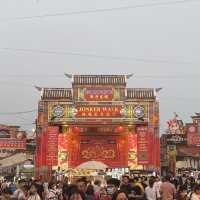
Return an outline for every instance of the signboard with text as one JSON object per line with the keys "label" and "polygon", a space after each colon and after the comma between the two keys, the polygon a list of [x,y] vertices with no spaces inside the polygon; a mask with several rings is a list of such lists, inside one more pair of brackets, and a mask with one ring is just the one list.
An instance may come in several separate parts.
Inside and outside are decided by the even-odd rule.
{"label": "signboard with text", "polygon": [[26,139],[20,140],[21,139],[7,138],[1,138],[0,141],[0,148],[3,149],[26,149]]}
{"label": "signboard with text", "polygon": [[76,109],[77,111],[75,116],[78,117],[83,117],[88,118],[92,117],[101,118],[117,118],[122,117],[122,106],[114,105],[106,106],[90,105],[92,106],[86,105],[82,106],[77,106]]}
{"label": "signboard with text", "polygon": [[46,151],[46,164],[51,166],[56,165],[57,165],[58,161],[58,130],[59,132],[58,127],[48,127],[47,130],[46,137],[46,141],[45,141],[47,146]]}
{"label": "signboard with text", "polygon": [[186,135],[182,134],[183,135],[179,134],[173,134],[175,135],[168,134],[166,140],[167,140],[167,144],[173,145],[176,144],[187,144],[187,139]]}
{"label": "signboard with text", "polygon": [[144,126],[139,126],[136,128],[137,136],[137,148],[138,160],[138,164],[142,164],[142,165],[150,163],[149,162],[149,149],[148,132],[148,128]]}
{"label": "signboard with text", "polygon": [[113,92],[112,88],[86,88],[84,94],[85,100],[90,101],[105,101],[112,100],[113,98]]}

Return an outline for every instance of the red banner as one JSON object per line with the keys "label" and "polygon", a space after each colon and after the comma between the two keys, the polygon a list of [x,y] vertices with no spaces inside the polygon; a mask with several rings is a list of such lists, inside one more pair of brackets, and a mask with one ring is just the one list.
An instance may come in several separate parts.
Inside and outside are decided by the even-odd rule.
{"label": "red banner", "polygon": [[128,157],[127,159],[128,151],[128,146],[126,136],[106,135],[83,135],[85,136],[80,136],[80,141],[79,138],[75,139],[71,139],[71,143],[74,143],[70,147],[69,167],[75,167],[81,164],[82,163],[93,160],[102,162],[109,166],[110,167],[127,167]]}
{"label": "red banner", "polygon": [[130,169],[134,169],[138,166],[137,157],[137,134],[130,132],[128,136],[128,166]]}
{"label": "red banner", "polygon": [[148,141],[149,145],[148,143],[149,148],[148,151],[150,152],[149,155],[149,164],[153,164],[154,162],[154,154],[153,150],[154,144],[154,133],[153,132],[149,132],[148,138],[149,136]]}
{"label": "red banner", "polygon": [[138,160],[138,164],[140,164],[144,165],[149,164],[149,150],[148,133],[148,128],[144,126],[141,126],[137,127],[136,131],[138,136],[137,145]]}
{"label": "red banner", "polygon": [[156,153],[157,157],[156,162],[157,160],[156,165],[159,169],[160,167],[160,138],[158,137],[156,138],[157,142],[157,152]]}
{"label": "red banner", "polygon": [[25,139],[21,140],[19,139],[5,138],[1,138],[0,141],[0,148],[4,148],[15,149],[26,149],[26,141]]}
{"label": "red banner", "polygon": [[113,92],[112,88],[87,88],[85,91],[85,99],[88,101],[105,101],[112,100],[113,98]]}
{"label": "red banner", "polygon": [[107,118],[112,117],[122,117],[122,106],[117,106],[113,105],[107,106],[91,106],[85,105],[87,106],[77,106],[76,108],[77,110],[76,117],[99,117],[103,118],[103,117]]}
{"label": "red banner", "polygon": [[46,150],[45,155],[46,153],[46,165],[53,166],[53,165],[57,165],[58,161],[58,134],[59,130],[58,127],[49,127],[47,128],[46,137],[46,141],[45,139],[46,147],[47,147]]}
{"label": "red banner", "polygon": [[58,166],[62,168],[60,169],[66,169],[68,166],[68,162],[69,148],[68,141],[69,143],[68,139],[69,140],[68,134],[62,133],[64,134],[59,134],[58,139]]}
{"label": "red banner", "polygon": [[187,135],[187,139],[188,145],[200,145],[200,135],[196,133],[190,133]]}

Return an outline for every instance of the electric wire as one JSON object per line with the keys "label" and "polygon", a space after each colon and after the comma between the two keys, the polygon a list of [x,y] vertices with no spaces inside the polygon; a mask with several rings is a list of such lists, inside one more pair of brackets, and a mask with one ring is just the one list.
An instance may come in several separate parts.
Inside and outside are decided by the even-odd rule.
{"label": "electric wire", "polygon": [[10,18],[1,18],[0,21],[11,21],[26,20],[39,19],[51,17],[69,16],[74,15],[89,14],[107,12],[120,11],[132,9],[148,7],[164,6],[171,5],[187,3],[195,2],[199,2],[199,0],[177,0],[173,1],[157,2],[141,4],[129,6],[125,6],[109,8],[103,8],[87,10],[81,10],[77,11],[65,12],[56,13],[31,16],[27,16]]}
{"label": "electric wire", "polygon": [[172,64],[187,65],[196,64],[198,64],[190,61],[182,61],[159,59],[147,59],[130,57],[112,56],[99,55],[93,54],[88,54],[76,52],[55,51],[40,50],[34,49],[13,48],[0,48],[0,50],[7,51],[21,52],[28,53],[40,54],[59,55],[63,55],[74,56],[85,57],[101,59],[112,60],[131,61],[141,62],[148,63],[155,63]]}

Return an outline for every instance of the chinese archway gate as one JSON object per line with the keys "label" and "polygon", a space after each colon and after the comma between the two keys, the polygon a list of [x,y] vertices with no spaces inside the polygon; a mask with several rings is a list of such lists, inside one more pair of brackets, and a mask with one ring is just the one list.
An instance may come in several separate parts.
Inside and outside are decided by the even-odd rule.
{"label": "chinese archway gate", "polygon": [[156,98],[156,89],[148,88],[127,88],[126,82],[130,75],[66,75],[72,79],[72,88],[40,88],[41,92],[41,98],[38,105],[37,130],[36,167],[37,172],[41,174],[44,169],[52,168],[52,166],[58,166],[65,169],[70,168],[74,168],[83,163],[91,160],[100,161],[112,168],[121,168],[128,167],[131,169],[137,169],[142,168],[155,170],[160,168],[159,119],[159,104]]}

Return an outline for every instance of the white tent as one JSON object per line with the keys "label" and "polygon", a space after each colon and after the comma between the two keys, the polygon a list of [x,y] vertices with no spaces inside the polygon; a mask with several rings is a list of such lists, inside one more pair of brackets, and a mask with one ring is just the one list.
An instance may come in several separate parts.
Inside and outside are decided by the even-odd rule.
{"label": "white tent", "polygon": [[85,162],[78,166],[77,169],[89,169],[102,170],[107,168],[109,167],[105,164],[101,162],[97,161],[87,161],[89,162]]}

